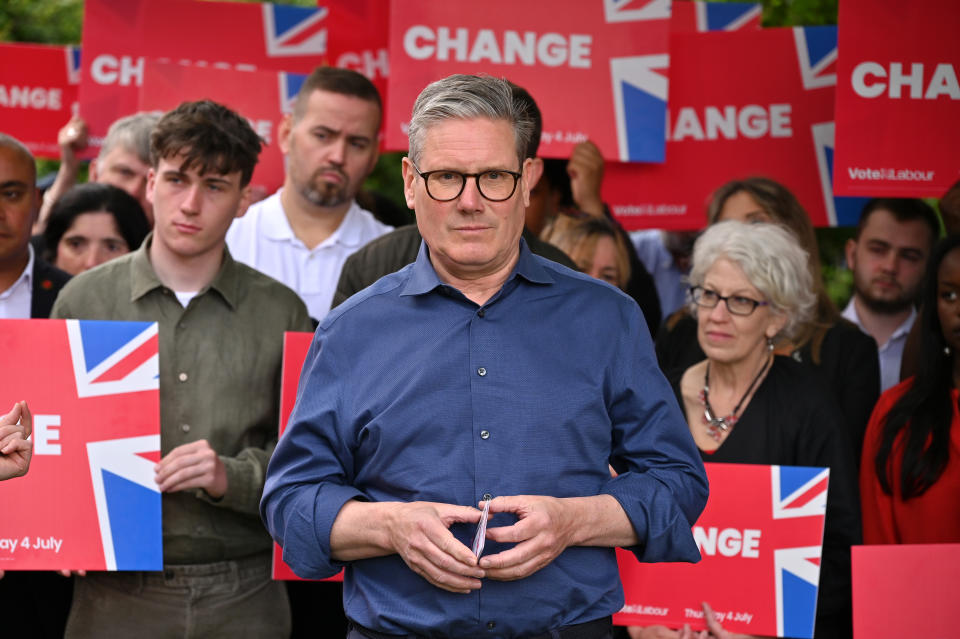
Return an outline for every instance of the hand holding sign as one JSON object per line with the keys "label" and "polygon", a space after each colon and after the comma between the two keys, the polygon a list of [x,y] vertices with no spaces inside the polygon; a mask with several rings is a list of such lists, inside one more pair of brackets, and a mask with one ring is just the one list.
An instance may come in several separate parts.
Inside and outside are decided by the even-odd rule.
{"label": "hand holding sign", "polygon": [[217,454],[206,440],[199,440],[177,447],[163,457],[155,467],[157,485],[162,492],[176,492],[194,488],[203,488],[212,498],[221,498],[226,492],[228,484],[225,466]]}
{"label": "hand holding sign", "polygon": [[32,416],[25,401],[20,401],[15,404],[9,413],[0,418],[0,480],[8,479],[25,475],[28,470],[32,455],[32,442],[28,439],[32,432]]}

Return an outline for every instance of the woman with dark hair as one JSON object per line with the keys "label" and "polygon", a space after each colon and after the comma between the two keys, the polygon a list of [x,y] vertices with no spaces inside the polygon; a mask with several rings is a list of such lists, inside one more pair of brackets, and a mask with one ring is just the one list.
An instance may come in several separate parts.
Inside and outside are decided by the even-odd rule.
{"label": "woman with dark hair", "polygon": [[[813,226],[807,213],[789,190],[775,181],[759,176],[726,183],[715,191],[708,207],[708,225],[728,220],[750,223],[778,223],[790,229],[808,255],[808,265],[816,301],[813,314],[799,326],[791,339],[778,346],[778,351],[814,368],[827,391],[831,393],[840,408],[852,448],[858,461],[867,422],[880,393],[879,361],[876,342],[853,324],[842,317],[826,293],[820,270],[819,252]],[[681,310],[666,321],[656,340],[656,351],[661,368],[668,376],[675,370],[682,370],[705,357],[696,339],[696,320]]]}
{"label": "woman with dark hair", "polygon": [[960,542],[960,414],[958,403],[960,383],[960,234],[943,239],[931,259],[926,277],[920,318],[920,362],[916,375],[883,393],[871,417],[865,438],[860,476],[864,544],[902,543],[955,543]]}
{"label": "woman with dark hair", "polygon": [[45,245],[44,257],[55,266],[68,273],[74,275],[138,248],[151,228],[139,202],[123,190],[108,184],[98,183],[87,183],[73,188],[60,198],[51,211],[43,237]]}

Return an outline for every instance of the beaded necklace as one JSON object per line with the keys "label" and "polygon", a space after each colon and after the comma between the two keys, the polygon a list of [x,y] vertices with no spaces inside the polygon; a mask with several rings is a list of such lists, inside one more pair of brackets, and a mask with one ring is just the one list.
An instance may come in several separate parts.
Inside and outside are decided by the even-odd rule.
{"label": "beaded necklace", "polygon": [[731,413],[724,417],[717,417],[712,408],[709,401],[709,384],[710,362],[707,363],[703,388],[700,394],[701,402],[704,406],[704,422],[711,437],[719,442],[723,434],[733,427],[739,418],[739,412],[744,402],[754,390],[772,362],[772,357],[768,357],[758,373]]}

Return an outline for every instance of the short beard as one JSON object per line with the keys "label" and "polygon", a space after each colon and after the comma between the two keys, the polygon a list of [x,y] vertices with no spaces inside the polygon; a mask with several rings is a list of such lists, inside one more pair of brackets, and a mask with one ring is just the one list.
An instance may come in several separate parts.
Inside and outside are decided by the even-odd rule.
{"label": "short beard", "polygon": [[319,207],[333,207],[338,206],[348,201],[346,190],[344,187],[334,187],[329,185],[317,186],[315,182],[310,182],[302,187],[300,190],[301,195],[312,204]]}
{"label": "short beard", "polygon": [[888,300],[881,299],[877,299],[864,292],[859,286],[855,286],[855,293],[863,305],[872,312],[881,315],[895,315],[911,308],[915,303],[915,296],[902,295],[896,298]]}

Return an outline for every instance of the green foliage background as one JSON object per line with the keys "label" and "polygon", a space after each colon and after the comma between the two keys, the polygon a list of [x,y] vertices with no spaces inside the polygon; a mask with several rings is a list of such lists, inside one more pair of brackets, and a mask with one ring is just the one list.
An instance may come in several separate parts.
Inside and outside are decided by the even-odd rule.
{"label": "green foliage background", "polygon": [[[28,42],[52,44],[80,44],[82,35],[83,0],[0,0],[0,41]],[[763,22],[764,27],[834,25],[837,21],[838,0],[763,0]],[[825,277],[830,294],[838,304],[843,305],[849,296],[852,277],[843,264],[843,244],[852,234],[852,229],[821,229],[817,231]],[[390,197],[400,205],[404,206],[399,166],[402,153],[386,153],[381,157],[366,186]],[[40,175],[57,170],[57,162],[39,161]],[[310,0],[286,0],[277,3],[313,6],[317,4]],[[584,0],[557,0],[557,4],[564,2],[580,2]]]}

